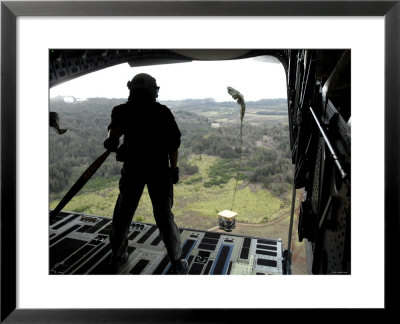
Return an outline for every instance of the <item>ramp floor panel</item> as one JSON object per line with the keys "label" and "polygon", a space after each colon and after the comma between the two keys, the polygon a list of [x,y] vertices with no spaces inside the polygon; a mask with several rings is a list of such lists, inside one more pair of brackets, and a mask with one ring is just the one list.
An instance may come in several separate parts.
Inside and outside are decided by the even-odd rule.
{"label": "ramp floor panel", "polygon": [[[73,213],[62,212],[57,217],[50,220],[49,237],[49,274],[96,274],[161,275],[170,273],[170,262],[156,225],[132,221],[128,236],[128,261],[118,270],[111,270],[108,264],[111,254],[108,234],[111,228],[111,218]],[[222,233],[180,228],[183,253],[189,264],[187,275],[241,275],[282,274],[282,265],[283,257],[281,239],[261,238],[237,235],[230,232]]]}

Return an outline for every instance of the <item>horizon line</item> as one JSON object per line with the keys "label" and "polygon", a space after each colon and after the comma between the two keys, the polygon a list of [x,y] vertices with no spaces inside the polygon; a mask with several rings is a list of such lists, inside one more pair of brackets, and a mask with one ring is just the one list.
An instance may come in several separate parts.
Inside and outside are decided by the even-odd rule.
{"label": "horizon line", "polygon": [[[84,98],[84,99],[70,95],[58,95],[54,97],[50,97],[49,99],[52,100],[59,98],[72,98],[76,100],[74,101],[86,101],[92,99],[98,99],[119,100],[127,100],[127,98],[109,97],[92,97]],[[194,98],[174,99],[170,99],[156,100],[159,102],[183,101],[196,100],[209,100],[220,103],[227,102],[233,102],[237,101],[233,99],[228,100],[218,101],[214,98],[210,97],[207,97],[203,98]],[[256,102],[266,100],[286,100],[287,102],[287,98],[277,97],[275,98],[263,98],[255,100],[245,100],[245,102]]]}

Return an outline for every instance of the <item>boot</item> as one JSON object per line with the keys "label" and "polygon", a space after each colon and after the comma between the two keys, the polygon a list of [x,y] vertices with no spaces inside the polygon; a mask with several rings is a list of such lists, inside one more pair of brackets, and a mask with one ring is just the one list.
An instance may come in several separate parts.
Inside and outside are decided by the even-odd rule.
{"label": "boot", "polygon": [[180,260],[172,261],[171,264],[171,273],[174,274],[185,274],[188,268],[188,263],[186,259],[178,259]]}
{"label": "boot", "polygon": [[109,264],[109,268],[111,273],[117,273],[120,268],[126,263],[129,257],[129,255],[127,251],[125,251],[122,255],[117,257],[111,256],[111,259]]}

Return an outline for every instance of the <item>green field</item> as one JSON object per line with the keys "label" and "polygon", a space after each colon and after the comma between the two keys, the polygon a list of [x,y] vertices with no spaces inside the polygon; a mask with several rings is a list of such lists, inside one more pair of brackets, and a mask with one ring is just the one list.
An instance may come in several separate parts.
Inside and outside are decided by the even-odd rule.
{"label": "green field", "polygon": [[[172,210],[179,227],[203,230],[218,231],[218,212],[227,209],[237,212],[236,227],[231,234],[277,239],[282,239],[283,246],[287,248],[290,213],[293,170],[289,141],[289,132],[286,99],[247,102],[243,129],[243,140],[242,171],[237,178],[237,169],[239,157],[239,107],[235,102],[218,103],[213,100],[193,100],[170,102],[165,103],[173,112],[182,134],[182,144],[179,150],[181,175],[179,183],[174,186],[174,205]],[[124,101],[101,98],[97,98],[68,105],[61,100],[51,100],[51,110],[59,113],[61,117],[61,126],[68,129],[67,133],[61,136],[56,135],[50,136],[49,177],[50,209],[54,209],[63,196],[84,171],[103,151],[103,143],[112,107]],[[84,214],[112,217],[113,211],[118,194],[118,184],[121,166],[112,154],[83,188],[63,209]],[[299,205],[297,200],[296,205],[291,249],[293,253],[293,273],[306,274],[304,244],[298,242],[297,231]],[[133,220],[148,223],[154,223],[150,199],[145,189]],[[236,183],[237,189],[233,207],[232,202]],[[213,128],[212,123],[217,123],[219,127]]]}
{"label": "green field", "polygon": [[[201,229],[205,230],[218,226],[218,218],[217,213],[226,209],[231,209],[236,181],[235,174],[221,175],[216,183],[215,167],[221,165],[222,158],[205,155],[192,155],[189,160],[190,164],[199,166],[199,173],[181,178],[178,184],[174,186],[174,202],[173,211],[177,222],[180,227]],[[263,189],[258,185],[250,184],[238,180],[238,187],[233,206],[233,210],[238,213],[236,222],[254,224],[265,224],[289,212],[290,206],[287,200],[275,197],[269,190]],[[111,217],[118,192],[118,178],[108,179],[96,178],[89,181],[79,194],[72,199],[64,208],[64,210],[87,214]],[[135,215],[134,220],[143,222],[154,223],[151,202],[146,189],[145,189]],[[62,195],[50,202],[50,209],[55,208]],[[208,183],[214,183],[214,185],[204,185]]]}

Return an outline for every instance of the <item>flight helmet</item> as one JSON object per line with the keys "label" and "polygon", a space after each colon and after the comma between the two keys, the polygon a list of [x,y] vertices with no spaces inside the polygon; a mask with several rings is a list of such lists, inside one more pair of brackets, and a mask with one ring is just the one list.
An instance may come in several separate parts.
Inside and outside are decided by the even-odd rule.
{"label": "flight helmet", "polygon": [[156,81],[157,80],[150,75],[145,73],[141,73],[134,76],[134,78],[130,81],[128,81],[127,86],[130,91],[143,90],[144,90],[150,94],[153,100],[155,100],[158,96],[159,87],[156,82]]}

